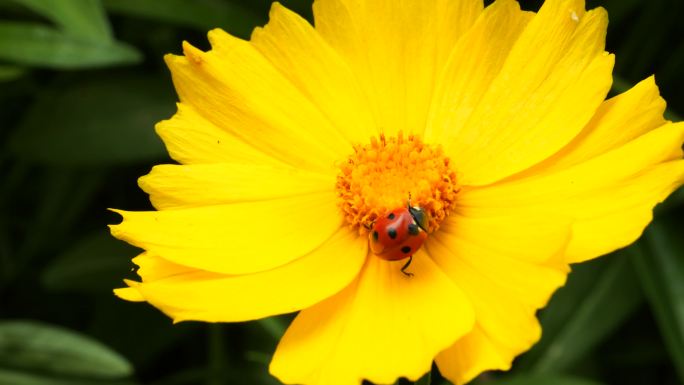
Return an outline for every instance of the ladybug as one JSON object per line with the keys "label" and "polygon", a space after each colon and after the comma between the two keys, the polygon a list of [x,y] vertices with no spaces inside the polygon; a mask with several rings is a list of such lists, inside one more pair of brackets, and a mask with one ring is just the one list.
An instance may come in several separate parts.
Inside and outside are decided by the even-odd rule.
{"label": "ladybug", "polygon": [[421,208],[416,206],[410,206],[410,199],[406,207],[398,208],[389,212],[382,217],[377,219],[370,227],[369,240],[370,249],[374,254],[383,259],[392,261],[410,258],[407,262],[401,269],[402,273],[408,276],[414,275],[405,271],[412,262],[412,255],[421,247],[428,235],[426,230],[427,216]]}

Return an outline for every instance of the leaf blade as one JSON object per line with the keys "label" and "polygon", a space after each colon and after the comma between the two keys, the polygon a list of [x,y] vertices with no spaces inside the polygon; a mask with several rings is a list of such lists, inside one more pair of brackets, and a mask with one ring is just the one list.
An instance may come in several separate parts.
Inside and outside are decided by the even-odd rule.
{"label": "leaf blade", "polygon": [[139,251],[135,248],[117,240],[110,235],[108,231],[99,231],[90,234],[80,239],[71,247],[56,257],[42,272],[41,281],[46,288],[53,290],[80,290],[91,293],[97,290],[111,292],[111,288],[120,283],[120,274],[126,271],[130,265],[130,261]]}
{"label": "leaf blade", "polygon": [[520,367],[529,369],[530,373],[541,375],[564,371],[576,364],[588,353],[611,335],[616,328],[638,309],[643,300],[639,286],[636,281],[626,256],[620,253],[615,253],[610,261],[596,261],[593,265],[605,265],[603,270],[597,272],[592,266],[578,266],[578,270],[583,271],[584,277],[572,272],[570,280],[584,279],[585,282],[572,282],[556,294],[540,319],[544,333],[541,341],[522,361]]}
{"label": "leaf blade", "polygon": [[198,0],[193,2],[182,0],[166,0],[162,2],[157,0],[104,0],[104,4],[108,11],[119,14],[146,18],[198,29],[204,31],[214,28],[223,28],[230,32],[242,37],[248,37],[254,26],[264,24],[266,19],[237,3]]}
{"label": "leaf blade", "polygon": [[40,0],[13,0],[14,2],[22,5],[42,15],[51,20],[60,27],[60,29],[67,33],[87,40],[98,41],[113,41],[112,32],[103,7],[100,0],[54,0],[50,1]]}
{"label": "leaf blade", "polygon": [[136,63],[142,59],[141,54],[134,48],[121,42],[94,42],[76,37],[41,24],[24,22],[0,22],[0,59],[21,65],[58,69],[77,69]]}
{"label": "leaf blade", "polygon": [[666,347],[671,357],[680,380],[684,382],[684,252],[684,245],[678,234],[681,226],[665,226],[659,222],[653,222],[644,234],[644,241],[631,251],[631,259],[661,332]]}
{"label": "leaf blade", "polygon": [[10,152],[18,158],[37,163],[69,166],[80,165],[97,166],[132,163],[166,158],[165,148],[153,129],[155,123],[172,115],[174,104],[173,92],[165,81],[154,77],[126,73],[118,75],[111,74],[106,80],[100,77],[57,86],[47,91],[37,100],[8,141]]}
{"label": "leaf blade", "polygon": [[0,322],[0,361],[6,367],[32,370],[59,375],[70,375],[82,378],[107,379],[117,379],[126,377],[131,375],[133,371],[131,364],[120,355],[94,339],[70,330],[51,325],[33,321],[14,320]]}

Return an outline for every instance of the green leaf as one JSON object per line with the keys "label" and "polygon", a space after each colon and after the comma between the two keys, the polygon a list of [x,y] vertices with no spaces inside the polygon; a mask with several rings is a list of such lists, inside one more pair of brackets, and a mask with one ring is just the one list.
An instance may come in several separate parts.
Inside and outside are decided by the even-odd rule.
{"label": "green leaf", "polygon": [[[10,185],[12,194],[4,196],[9,199],[22,200],[16,194],[26,194],[25,188],[36,188],[40,191],[47,192],[34,197],[29,198],[33,208],[30,212],[26,212],[22,220],[26,222],[26,232],[16,242],[20,245],[12,253],[13,269],[7,276],[8,280],[20,280],[20,275],[37,270],[33,261],[41,252],[52,248],[66,237],[98,190],[105,176],[102,171],[67,168],[46,168],[45,172],[36,172],[35,168],[25,168],[21,166]],[[25,179],[17,186],[11,186],[16,183],[18,179]]]}
{"label": "green leaf", "polygon": [[83,238],[71,248],[55,258],[43,272],[42,277],[42,282],[45,287],[54,290],[76,290],[80,289],[89,292],[96,290],[104,290],[109,292],[121,279],[122,274],[131,266],[130,260],[138,253],[138,249],[115,239],[106,231],[100,231],[89,235]]}
{"label": "green leaf", "polygon": [[62,378],[34,373],[30,373],[12,370],[0,369],[0,384],[23,385],[135,385],[134,382],[126,380],[119,381],[103,380],[89,380]]}
{"label": "green leaf", "polygon": [[679,207],[684,206],[684,188],[680,187],[668,196],[666,200],[660,204],[655,208],[656,218],[659,214],[668,212],[674,209]]}
{"label": "green leaf", "polygon": [[204,32],[210,29],[219,27],[242,37],[247,37],[255,26],[264,24],[265,18],[238,4],[208,0],[196,0],[192,1],[182,0],[105,0],[104,4],[109,12],[146,18],[198,29]]}
{"label": "green leaf", "polygon": [[416,380],[415,385],[430,385],[431,383],[431,371],[430,371],[427,373],[417,381]]}
{"label": "green leaf", "polygon": [[122,43],[105,41],[99,42],[81,38],[38,23],[18,22],[0,22],[0,59],[23,65],[59,69],[77,69],[136,63],[142,59],[141,55],[132,47]]}
{"label": "green leaf", "polygon": [[265,331],[277,341],[281,339],[285,332],[287,328],[287,321],[282,317],[274,316],[272,317],[264,318],[257,321]]}
{"label": "green leaf", "polygon": [[51,20],[60,27],[61,30],[73,36],[81,37],[83,40],[96,41],[112,41],[111,29],[102,5],[100,0],[12,0]]}
{"label": "green leaf", "polygon": [[510,379],[505,379],[489,382],[487,384],[496,385],[601,385],[601,383],[590,380],[575,377],[565,376],[557,374],[551,374],[547,375],[526,375],[516,376]]}
{"label": "green leaf", "polygon": [[654,221],[645,233],[644,241],[630,251],[633,263],[663,337],[665,343],[681,381],[684,382],[684,241],[681,236],[683,226],[673,221],[667,226]]}
{"label": "green leaf", "polygon": [[19,158],[34,162],[63,165],[110,165],[154,160],[165,156],[165,149],[153,129],[155,123],[172,115],[174,108],[174,97],[168,81],[148,76],[111,74],[106,78],[97,78],[90,81],[76,82],[56,87],[43,95],[28,112],[24,121],[9,140],[10,150]]}
{"label": "green leaf", "polygon": [[44,373],[50,373],[64,376],[69,375],[81,378],[90,378],[111,379],[127,377],[132,374],[132,367],[124,358],[97,341],[79,333],[55,326],[31,321],[2,321],[0,325],[0,360],[4,367],[13,367],[17,369],[32,370]]}
{"label": "green leaf", "polygon": [[605,269],[599,271],[579,265],[579,271],[571,273],[569,284],[555,295],[550,304],[541,317],[542,327],[544,331],[542,340],[523,360],[520,366],[529,368],[530,372],[539,374],[563,371],[577,363],[594,348],[611,335],[612,332],[636,311],[643,300],[640,289],[626,256],[617,252],[610,258]]}
{"label": "green leaf", "polygon": [[13,80],[22,76],[26,71],[26,69],[18,66],[0,65],[0,82],[4,82]]}

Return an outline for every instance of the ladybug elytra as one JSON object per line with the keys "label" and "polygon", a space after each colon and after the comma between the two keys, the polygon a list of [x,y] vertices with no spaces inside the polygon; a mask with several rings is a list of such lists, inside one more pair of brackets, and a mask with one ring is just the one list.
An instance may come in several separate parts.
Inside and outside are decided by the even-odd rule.
{"label": "ladybug elytra", "polygon": [[427,237],[426,227],[427,221],[425,212],[419,207],[410,205],[410,200],[406,207],[398,208],[390,211],[384,216],[376,220],[370,228],[369,237],[369,242],[371,250],[374,254],[383,259],[393,261],[409,258],[406,264],[402,267],[401,272],[408,276],[413,275],[405,271],[409,266],[412,261],[412,255],[420,248]]}

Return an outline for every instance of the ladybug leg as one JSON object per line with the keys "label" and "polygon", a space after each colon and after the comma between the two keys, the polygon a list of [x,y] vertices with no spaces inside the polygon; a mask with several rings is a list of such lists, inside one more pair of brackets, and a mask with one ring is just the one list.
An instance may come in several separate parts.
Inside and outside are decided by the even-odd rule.
{"label": "ladybug leg", "polygon": [[409,259],[405,265],[401,268],[401,272],[408,277],[411,277],[415,274],[408,272],[405,271],[410,265],[412,261],[412,254],[409,258]]}

